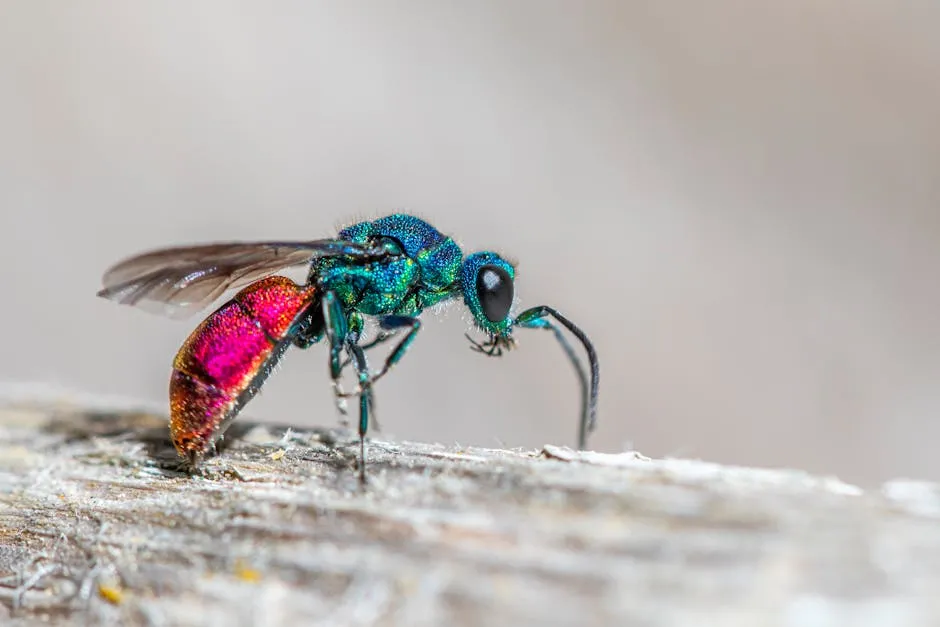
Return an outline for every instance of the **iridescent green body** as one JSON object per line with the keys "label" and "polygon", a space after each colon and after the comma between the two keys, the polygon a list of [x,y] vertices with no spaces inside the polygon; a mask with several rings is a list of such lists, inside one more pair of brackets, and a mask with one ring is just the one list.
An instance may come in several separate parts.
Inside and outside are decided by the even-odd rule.
{"label": "iridescent green body", "polygon": [[380,238],[392,240],[404,254],[391,260],[353,266],[338,258],[322,258],[311,268],[310,277],[317,280],[325,289],[334,291],[345,308],[373,316],[393,314],[407,316],[415,316],[425,309],[444,301],[461,295],[460,272],[463,256],[459,247],[453,239],[442,234],[425,222],[412,216],[396,214],[373,221],[358,223],[341,231],[338,237],[360,244],[369,244]]}

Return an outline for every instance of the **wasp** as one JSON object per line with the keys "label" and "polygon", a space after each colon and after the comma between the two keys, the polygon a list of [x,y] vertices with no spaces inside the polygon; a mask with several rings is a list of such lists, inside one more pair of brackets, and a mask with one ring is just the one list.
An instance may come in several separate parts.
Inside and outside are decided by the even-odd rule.
{"label": "wasp", "polygon": [[[578,443],[582,450],[596,422],[599,370],[596,349],[582,330],[554,308],[542,304],[513,315],[515,266],[493,251],[475,252],[465,256],[456,242],[421,219],[407,214],[394,214],[342,228],[336,238],[301,241],[220,242],[159,249],[125,259],[105,271],[99,297],[181,319],[209,306],[228,290],[241,290],[210,314],[192,332],[175,355],[169,382],[170,434],[177,453],[194,469],[256,393],[289,347],[306,348],[325,340],[329,350],[329,371],[337,405],[343,413],[347,397],[359,397],[359,478],[365,483],[366,441],[376,383],[401,361],[421,329],[420,314],[435,305],[462,299],[484,340],[469,339],[473,350],[494,358],[513,347],[515,328],[545,329],[553,333],[579,376],[582,398]],[[379,369],[373,372],[367,363],[366,350],[398,338]],[[358,381],[356,391],[345,392],[339,384],[344,369],[352,364]],[[580,341],[588,357],[590,375],[558,324]],[[277,272],[296,266],[308,266],[306,282],[299,284]],[[366,316],[376,321],[378,330],[370,341],[364,341]]]}

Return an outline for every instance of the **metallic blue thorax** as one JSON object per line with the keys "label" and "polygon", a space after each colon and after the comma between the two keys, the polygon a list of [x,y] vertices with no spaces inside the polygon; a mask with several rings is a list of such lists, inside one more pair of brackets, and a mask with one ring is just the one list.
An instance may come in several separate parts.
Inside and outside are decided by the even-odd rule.
{"label": "metallic blue thorax", "polygon": [[383,238],[390,238],[404,250],[404,257],[394,261],[351,266],[338,259],[323,259],[314,266],[312,273],[316,273],[325,290],[333,290],[346,307],[368,315],[398,314],[403,315],[415,315],[425,308],[457,295],[460,289],[458,280],[463,253],[456,243],[419,218],[404,214],[395,214],[372,221],[358,223],[340,231],[339,237],[356,243],[377,244]]}

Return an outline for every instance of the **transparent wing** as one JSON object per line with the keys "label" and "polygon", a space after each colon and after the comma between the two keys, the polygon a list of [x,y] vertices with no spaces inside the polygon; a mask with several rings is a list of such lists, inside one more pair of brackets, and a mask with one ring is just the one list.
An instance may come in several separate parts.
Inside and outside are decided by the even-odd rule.
{"label": "transparent wing", "polygon": [[207,306],[229,289],[235,289],[289,267],[307,264],[317,257],[332,256],[348,257],[353,262],[379,259],[389,254],[382,248],[371,248],[335,238],[302,242],[228,242],[176,247],[156,250],[130,257],[109,268],[103,276],[103,288],[96,294],[100,297],[176,318],[184,318]]}

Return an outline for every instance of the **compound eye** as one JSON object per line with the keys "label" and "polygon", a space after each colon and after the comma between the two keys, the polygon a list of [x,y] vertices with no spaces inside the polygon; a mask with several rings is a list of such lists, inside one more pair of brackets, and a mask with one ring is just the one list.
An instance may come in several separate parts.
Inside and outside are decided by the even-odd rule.
{"label": "compound eye", "polygon": [[483,265],[478,272],[476,283],[477,294],[485,317],[491,322],[496,323],[503,321],[508,315],[512,304],[514,292],[513,282],[507,271],[500,266],[492,265]]}

